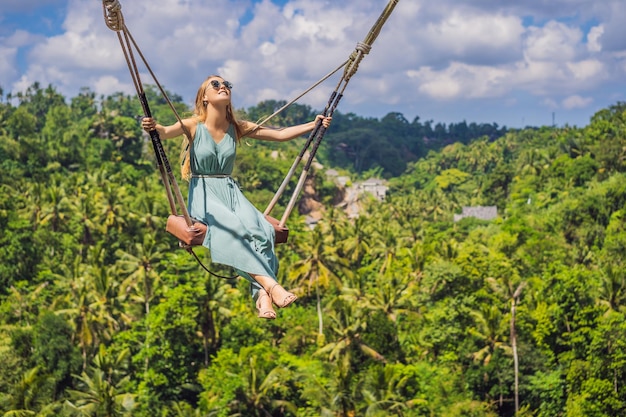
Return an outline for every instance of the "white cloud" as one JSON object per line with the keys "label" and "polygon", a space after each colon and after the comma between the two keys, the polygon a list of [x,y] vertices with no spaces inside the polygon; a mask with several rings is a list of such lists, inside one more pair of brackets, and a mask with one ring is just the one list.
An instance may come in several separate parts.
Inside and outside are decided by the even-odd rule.
{"label": "white cloud", "polygon": [[530,27],[526,41],[525,53],[526,57],[529,61],[556,61],[560,62],[574,60],[578,54],[577,50],[582,40],[582,31],[578,28],[574,28],[558,22],[551,21],[542,27]]}
{"label": "white cloud", "polygon": [[584,108],[589,106],[593,102],[593,98],[589,97],[582,97],[578,95],[573,95],[566,98],[562,101],[562,107],[566,109],[571,109]]}
{"label": "white cloud", "polygon": [[15,60],[17,52],[17,48],[13,47],[0,46],[0,86],[2,86],[6,80],[9,80],[17,75]]}
{"label": "white cloud", "polygon": [[520,54],[521,50],[520,38],[524,31],[520,18],[515,16],[508,16],[497,13],[493,14],[482,12],[468,12],[458,8],[443,16],[443,20],[427,24],[425,31],[425,42],[435,46],[439,52],[439,56],[448,56],[455,60],[462,59],[470,63],[482,63],[491,62],[496,63],[506,61]]}
{"label": "white cloud", "polygon": [[[338,109],[345,112],[357,108],[379,117],[391,111],[431,112],[433,99],[442,102],[442,116],[450,117],[454,103],[497,99],[501,105],[494,113],[532,102],[536,106],[581,108],[581,103],[602,103],[597,93],[608,85],[625,89],[626,59],[620,52],[626,51],[626,11],[622,0],[527,0],[523,2],[492,0],[469,2],[458,0],[400,0],[350,84]],[[198,0],[156,0],[148,2],[121,0],[125,22],[161,83],[170,91],[182,95],[190,104],[201,81],[210,74],[218,73],[234,83],[233,97],[236,107],[252,106],[264,99],[291,100],[348,58],[382,12],[389,0],[343,0],[290,0],[282,8],[269,0],[214,0],[209,3]],[[0,86],[23,90],[33,82],[54,83],[61,93],[71,97],[86,85],[101,95],[119,91],[133,93],[132,83],[116,34],[105,26],[100,3],[92,0],[67,0],[67,13],[61,33],[45,38],[31,30],[22,29],[6,35],[0,32]],[[300,102],[321,110],[337,80],[337,75],[305,96]],[[139,60],[144,83],[152,83]]]}
{"label": "white cloud", "polygon": [[626,26],[624,23],[626,20],[626,8],[623,0],[605,0],[602,9],[601,17],[604,21],[602,25],[604,30],[601,38],[602,48],[604,51],[617,52],[626,49]]}
{"label": "white cloud", "polygon": [[35,46],[30,53],[32,62],[46,62],[51,63],[50,68],[62,68],[68,71],[79,69],[95,69],[103,71],[116,69],[123,65],[125,61],[120,51],[114,48],[119,45],[111,39],[103,38],[92,33],[83,34],[70,32],[63,35],[57,36],[50,38],[45,42]]}
{"label": "white cloud", "polygon": [[16,79],[21,78],[17,66],[17,58],[20,48],[29,48],[31,45],[44,39],[40,36],[33,35],[26,31],[22,30],[16,30],[13,34],[4,38],[0,37],[0,85],[4,90],[11,86]]}
{"label": "white cloud", "polygon": [[593,59],[589,59],[576,62],[571,62],[567,63],[567,67],[573,76],[576,81],[587,81],[592,80],[592,82],[596,82],[603,79],[605,75],[604,67],[603,63],[597,60]]}
{"label": "white cloud", "polygon": [[430,68],[424,68],[418,71],[409,72],[409,77],[418,79],[420,84],[419,90],[431,97],[437,99],[460,99],[494,97],[500,95],[503,91],[508,90],[507,84],[507,80],[509,73],[505,70],[494,68],[473,66],[455,62],[443,71],[434,71]]}
{"label": "white cloud", "polygon": [[34,43],[43,41],[45,38],[41,36],[37,36],[30,33],[24,30],[20,30],[18,29],[10,36],[2,40],[2,43],[7,46],[14,47],[18,48],[28,46]]}
{"label": "white cloud", "polygon": [[554,99],[550,98],[544,98],[542,101],[542,105],[547,108],[551,110],[554,110],[559,108],[559,105]]}
{"label": "white cloud", "polygon": [[602,51],[601,38],[604,32],[604,28],[602,24],[591,28],[587,36],[587,45],[589,52],[598,52]]}
{"label": "white cloud", "polygon": [[93,85],[95,90],[102,94],[107,95],[113,94],[117,92],[121,92],[130,93],[135,91],[133,86],[131,83],[120,81],[117,77],[105,75],[105,76],[98,77],[93,80]]}

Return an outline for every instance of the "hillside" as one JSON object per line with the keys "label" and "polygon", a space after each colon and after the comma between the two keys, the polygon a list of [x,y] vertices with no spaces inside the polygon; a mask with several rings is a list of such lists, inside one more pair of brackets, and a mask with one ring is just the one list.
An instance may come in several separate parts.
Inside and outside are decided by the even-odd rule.
{"label": "hillside", "polygon": [[[626,212],[626,104],[620,103],[597,113],[585,128],[534,128],[510,130],[491,125],[490,133],[456,139],[449,125],[424,143],[424,124],[392,114],[382,120],[362,119],[355,115],[337,115],[301,201],[305,208],[325,213],[312,229],[299,212],[291,215],[289,242],[276,248],[281,262],[279,279],[301,297],[271,322],[259,320],[244,280],[223,280],[207,274],[163,229],[169,209],[150,147],[136,120],[138,103],[122,94],[99,98],[87,91],[67,101],[53,90],[35,85],[14,105],[12,99],[0,101],[0,364],[0,414],[8,416],[339,416],[537,416],[622,416],[626,411],[626,319]],[[236,175],[243,191],[262,210],[282,180],[303,141],[241,145]],[[332,169],[356,182],[379,176],[389,182],[385,199],[363,198],[358,216],[349,217],[339,204],[345,194],[324,172]],[[498,216],[489,222],[470,217],[454,221],[464,206],[496,206]],[[217,274],[230,275],[234,272],[210,262],[210,253],[200,248],[195,251]],[[173,140],[165,145],[175,167],[179,144]],[[153,110],[158,120],[168,120],[167,107],[158,104]],[[252,118],[276,102],[241,111]],[[316,113],[306,107],[295,109],[303,120]],[[279,201],[278,214],[287,204],[288,195]]]}

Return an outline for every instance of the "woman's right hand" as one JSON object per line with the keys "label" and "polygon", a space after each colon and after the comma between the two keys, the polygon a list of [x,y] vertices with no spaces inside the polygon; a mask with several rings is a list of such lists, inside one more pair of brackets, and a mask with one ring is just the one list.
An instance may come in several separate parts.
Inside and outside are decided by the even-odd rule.
{"label": "woman's right hand", "polygon": [[317,115],[315,120],[316,124],[320,119],[322,122],[322,126],[323,124],[324,128],[328,128],[329,127],[332,120],[332,117],[330,116],[325,116],[321,114]]}
{"label": "woman's right hand", "polygon": [[144,117],[142,120],[142,127],[145,131],[149,132],[156,129],[156,122],[153,118],[149,117]]}

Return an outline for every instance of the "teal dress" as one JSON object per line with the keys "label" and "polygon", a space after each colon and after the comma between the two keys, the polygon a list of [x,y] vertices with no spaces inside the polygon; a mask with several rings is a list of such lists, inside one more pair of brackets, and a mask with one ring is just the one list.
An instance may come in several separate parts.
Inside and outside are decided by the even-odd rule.
{"label": "teal dress", "polygon": [[275,280],[278,269],[278,261],[274,251],[275,230],[259,210],[255,208],[243,194],[235,180],[231,177],[236,156],[235,128],[231,125],[222,141],[216,143],[203,123],[198,123],[190,154],[190,160],[192,176],[189,183],[188,208],[190,216],[208,225],[206,236],[203,245],[210,250],[212,261],[232,267],[242,276],[252,283],[253,298],[261,287],[248,273],[269,276]]}

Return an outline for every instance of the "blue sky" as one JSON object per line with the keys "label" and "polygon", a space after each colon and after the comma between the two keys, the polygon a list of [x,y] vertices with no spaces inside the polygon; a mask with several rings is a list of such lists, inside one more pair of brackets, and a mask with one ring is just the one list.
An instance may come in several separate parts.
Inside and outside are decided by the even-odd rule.
{"label": "blue sky", "polygon": [[[625,0],[437,0],[401,0],[351,81],[337,110],[377,119],[391,112],[400,112],[410,121],[419,116],[421,121],[494,123],[511,127],[551,125],[586,125],[594,113],[626,99],[626,4]],[[385,0],[150,0],[120,0],[126,24],[162,85],[191,102],[202,79],[217,72],[234,83],[233,100],[236,107],[248,107],[266,99],[293,99],[343,62],[365,36],[389,1]],[[85,87],[104,95],[120,91],[134,95],[134,89],[115,33],[104,24],[101,0],[0,0],[0,85],[5,93],[23,91],[36,80],[43,85],[51,84],[69,99]],[[330,79],[298,101],[322,110],[338,79]],[[147,73],[141,76],[145,83],[153,82]]]}

